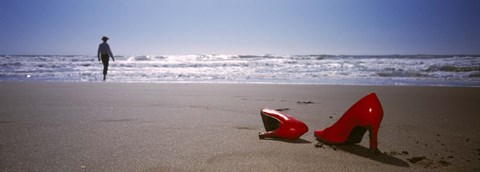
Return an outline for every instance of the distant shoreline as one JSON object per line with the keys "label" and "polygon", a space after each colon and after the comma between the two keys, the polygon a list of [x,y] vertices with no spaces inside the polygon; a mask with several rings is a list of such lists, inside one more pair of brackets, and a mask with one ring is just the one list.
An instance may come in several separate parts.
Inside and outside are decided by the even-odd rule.
{"label": "distant shoreline", "polygon": [[82,84],[133,84],[173,84],[171,85],[180,84],[185,84],[216,85],[232,85],[230,84],[237,85],[270,85],[274,86],[277,85],[282,86],[280,85],[290,86],[288,85],[295,86],[295,85],[302,86],[338,86],[351,86],[356,87],[354,86],[365,87],[437,87],[442,88],[440,87],[449,88],[480,88],[480,85],[405,85],[407,84],[401,85],[380,85],[358,84],[343,84],[321,83],[291,83],[283,82],[279,83],[267,82],[212,82],[204,81],[206,82],[184,81],[179,81],[175,82],[171,81],[160,82],[162,81],[154,82],[144,82],[136,81],[138,82],[132,81],[127,82],[125,81],[91,81],[62,81],[56,80],[58,81],[40,80],[0,80],[0,84],[3,83],[33,83],[31,84],[39,83],[49,83]]}

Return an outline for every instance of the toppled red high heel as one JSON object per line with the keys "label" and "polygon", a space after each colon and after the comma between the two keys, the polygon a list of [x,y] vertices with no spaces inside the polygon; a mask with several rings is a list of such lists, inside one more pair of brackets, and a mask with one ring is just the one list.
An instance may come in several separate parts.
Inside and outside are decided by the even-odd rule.
{"label": "toppled red high heel", "polygon": [[361,99],[349,108],[345,113],[336,123],[329,127],[322,130],[318,130],[314,131],[314,136],[320,141],[329,144],[353,144],[361,142],[364,134],[367,130],[369,131],[370,143],[370,150],[378,151],[377,135],[383,116],[383,110],[380,102],[378,98],[375,93],[371,93]]}
{"label": "toppled red high heel", "polygon": [[270,138],[281,138],[293,140],[297,139],[308,131],[308,127],[301,121],[287,114],[281,113],[275,110],[269,109],[261,109],[261,115],[266,131],[267,132],[259,132],[259,139]]}

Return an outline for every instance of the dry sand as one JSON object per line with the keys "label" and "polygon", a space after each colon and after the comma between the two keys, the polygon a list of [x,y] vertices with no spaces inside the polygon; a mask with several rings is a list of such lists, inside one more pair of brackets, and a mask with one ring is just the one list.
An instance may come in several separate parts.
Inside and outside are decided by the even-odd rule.
{"label": "dry sand", "polygon": [[[122,83],[59,83],[37,82],[0,82],[0,171],[371,171],[427,171],[431,170],[450,171],[480,171],[480,88],[365,86],[278,85],[240,84],[144,84]],[[379,155],[372,154],[368,149],[368,135],[359,145],[315,147],[313,131],[331,126],[354,102],[371,92],[376,92],[383,106],[385,112],[379,135],[379,148],[383,153]],[[263,107],[276,108],[289,108],[285,112],[305,122],[310,131],[296,141],[274,140],[259,140],[257,134],[264,129],[259,112]]]}

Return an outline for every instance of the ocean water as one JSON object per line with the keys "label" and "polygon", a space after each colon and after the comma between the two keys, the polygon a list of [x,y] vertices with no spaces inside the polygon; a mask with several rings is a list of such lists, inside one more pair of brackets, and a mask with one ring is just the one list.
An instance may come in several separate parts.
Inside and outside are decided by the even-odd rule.
{"label": "ocean water", "polygon": [[[150,55],[144,56],[116,56],[114,62],[110,61],[108,77],[108,82],[174,83],[273,83],[296,84],[329,84],[352,85],[410,85],[433,86],[457,86],[480,87],[480,56],[424,55],[357,56],[341,55],[164,55],[160,56]],[[101,81],[103,66],[96,56],[80,55],[0,55],[0,81],[17,80],[15,81],[94,82]]]}

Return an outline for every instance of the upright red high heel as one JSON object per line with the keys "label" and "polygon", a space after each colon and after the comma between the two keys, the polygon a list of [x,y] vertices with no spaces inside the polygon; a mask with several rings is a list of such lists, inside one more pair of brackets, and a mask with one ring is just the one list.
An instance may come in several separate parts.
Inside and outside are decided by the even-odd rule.
{"label": "upright red high heel", "polygon": [[375,93],[371,93],[361,99],[349,108],[345,113],[336,123],[329,127],[322,130],[317,130],[313,132],[318,141],[324,142],[328,144],[353,144],[361,142],[364,134],[367,129],[369,131],[370,143],[370,149],[376,151],[378,150],[377,136],[378,132],[383,116],[383,110],[380,102]]}
{"label": "upright red high heel", "polygon": [[266,130],[266,132],[259,132],[259,139],[263,139],[267,137],[270,138],[281,138],[293,140],[297,139],[301,136],[308,131],[308,127],[301,121],[287,114],[284,114],[272,109],[262,109],[260,114]]}

